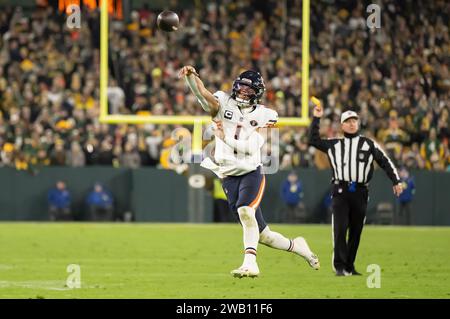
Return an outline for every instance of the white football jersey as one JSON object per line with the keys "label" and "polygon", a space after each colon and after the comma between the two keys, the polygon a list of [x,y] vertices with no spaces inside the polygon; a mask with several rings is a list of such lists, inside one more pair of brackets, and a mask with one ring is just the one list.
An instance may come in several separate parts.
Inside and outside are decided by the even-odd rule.
{"label": "white football jersey", "polygon": [[[217,99],[219,103],[219,109],[217,114],[213,120],[217,120],[222,122],[225,136],[239,140],[248,140],[250,137],[255,138],[253,135],[257,134],[257,140],[261,142],[260,146],[264,145],[264,139],[257,131],[258,128],[272,127],[277,121],[278,117],[277,112],[267,108],[262,105],[257,105],[241,111],[236,102],[230,95],[222,91],[217,91],[214,95]],[[257,152],[253,154],[239,153],[220,139],[216,137],[216,142],[214,156],[215,163],[218,163],[218,175],[227,176],[239,176],[254,171],[257,167],[262,165],[261,158],[261,149]]]}

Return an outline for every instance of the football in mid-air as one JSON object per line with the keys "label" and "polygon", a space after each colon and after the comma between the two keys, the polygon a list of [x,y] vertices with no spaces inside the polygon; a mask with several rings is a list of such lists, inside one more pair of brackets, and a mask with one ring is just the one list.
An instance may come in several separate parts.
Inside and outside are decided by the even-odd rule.
{"label": "football in mid-air", "polygon": [[179,19],[178,15],[174,12],[166,10],[160,13],[157,18],[157,25],[159,29],[164,31],[166,32],[170,32],[178,30],[179,26]]}

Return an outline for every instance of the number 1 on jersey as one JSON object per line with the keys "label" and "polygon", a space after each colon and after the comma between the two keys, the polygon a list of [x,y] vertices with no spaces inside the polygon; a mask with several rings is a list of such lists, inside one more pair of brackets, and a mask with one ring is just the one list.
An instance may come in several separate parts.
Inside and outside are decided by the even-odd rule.
{"label": "number 1 on jersey", "polygon": [[[237,124],[234,137],[237,141],[239,139],[240,131],[241,131],[242,125],[238,124]],[[234,154],[237,155],[237,150],[234,150]]]}
{"label": "number 1 on jersey", "polygon": [[242,125],[238,124],[237,125],[235,132],[234,138],[237,140],[239,139],[240,132],[242,127]]}

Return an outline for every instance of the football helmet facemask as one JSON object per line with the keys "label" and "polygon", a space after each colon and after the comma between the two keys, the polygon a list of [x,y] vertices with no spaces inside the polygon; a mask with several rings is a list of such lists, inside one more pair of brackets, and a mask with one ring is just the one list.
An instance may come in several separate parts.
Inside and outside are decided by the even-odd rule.
{"label": "football helmet facemask", "polygon": [[249,70],[240,74],[233,83],[232,93],[231,97],[236,100],[239,107],[244,108],[250,107],[258,103],[262,97],[265,91],[265,85],[262,77],[259,73],[254,71]]}

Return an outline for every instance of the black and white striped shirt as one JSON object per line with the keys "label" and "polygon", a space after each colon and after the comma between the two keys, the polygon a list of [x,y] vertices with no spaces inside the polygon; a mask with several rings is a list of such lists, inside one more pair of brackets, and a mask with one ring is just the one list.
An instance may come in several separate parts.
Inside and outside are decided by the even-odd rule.
{"label": "black and white striped shirt", "polygon": [[309,130],[309,144],[326,153],[333,169],[333,181],[341,181],[354,182],[366,184],[371,180],[374,167],[373,162],[375,161],[386,173],[394,185],[400,183],[400,179],[397,170],[392,162],[380,146],[374,141],[368,138],[358,134],[345,134],[345,138],[321,139],[319,134],[320,118],[314,117]]}

